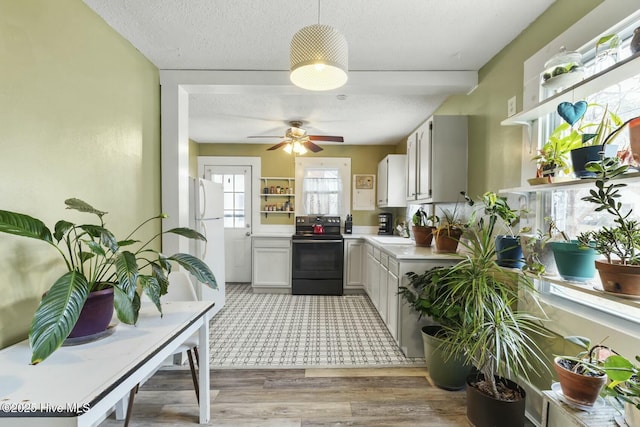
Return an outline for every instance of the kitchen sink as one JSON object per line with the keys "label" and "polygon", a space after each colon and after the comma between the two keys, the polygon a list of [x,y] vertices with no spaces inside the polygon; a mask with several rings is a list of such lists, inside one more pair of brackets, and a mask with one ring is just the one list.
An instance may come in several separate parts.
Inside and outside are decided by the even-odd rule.
{"label": "kitchen sink", "polygon": [[372,239],[377,242],[381,244],[404,245],[413,245],[414,241],[410,239],[397,236],[373,236]]}

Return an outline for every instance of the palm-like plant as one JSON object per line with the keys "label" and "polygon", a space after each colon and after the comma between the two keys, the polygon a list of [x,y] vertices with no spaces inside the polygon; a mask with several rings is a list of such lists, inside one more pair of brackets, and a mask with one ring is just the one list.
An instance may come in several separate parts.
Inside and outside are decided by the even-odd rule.
{"label": "palm-like plant", "polygon": [[451,267],[446,276],[448,287],[447,299],[462,308],[461,324],[448,328],[444,346],[452,351],[463,349],[467,362],[472,364],[483,373],[487,388],[494,398],[500,399],[501,395],[495,375],[506,378],[513,375],[522,375],[526,378],[527,372],[543,362],[540,356],[541,352],[534,340],[534,336],[544,334],[541,324],[541,319],[533,315],[516,309],[520,290],[522,294],[531,294],[534,290],[532,282],[525,276],[502,268],[496,263],[496,254],[495,241],[490,234],[496,219],[492,219],[489,226],[481,224],[479,228],[470,230],[467,235],[468,239],[464,244],[467,249],[463,254],[461,262]]}
{"label": "palm-like plant", "polygon": [[68,271],[55,281],[43,297],[34,315],[29,335],[32,352],[31,364],[37,364],[45,359],[61,346],[75,325],[89,293],[110,287],[114,288],[114,306],[119,320],[128,324],[136,324],[141,304],[140,296],[143,291],[162,314],[160,298],[167,293],[168,277],[173,261],[183,267],[201,282],[215,289],[217,285],[214,275],[206,264],[192,255],[179,253],[167,257],[148,246],[162,234],[171,233],[192,239],[206,240],[203,235],[189,228],[176,228],[159,233],[143,243],[134,238],[135,233],[149,223],[165,218],[166,214],[160,214],[144,221],[122,240],[118,240],[113,233],[106,228],[103,217],[107,212],[99,210],[78,199],[69,199],[65,201],[67,208],[97,216],[99,224],[74,224],[65,220],[57,221],[53,233],[42,221],[27,215],[0,209],[0,232],[36,239],[47,243],[54,247],[64,260]]}

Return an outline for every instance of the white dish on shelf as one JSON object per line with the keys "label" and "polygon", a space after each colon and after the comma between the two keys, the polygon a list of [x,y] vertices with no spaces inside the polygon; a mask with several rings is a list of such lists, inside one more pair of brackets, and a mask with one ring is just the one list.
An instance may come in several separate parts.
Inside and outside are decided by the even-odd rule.
{"label": "white dish on shelf", "polygon": [[577,71],[568,72],[553,76],[548,79],[543,81],[541,84],[544,87],[553,90],[559,90],[564,89],[570,87],[583,80],[585,75],[584,70],[575,70]]}
{"label": "white dish on shelf", "polygon": [[584,411],[590,412],[598,409],[604,406],[604,399],[599,396],[593,406],[583,405],[575,402],[564,396],[561,386],[559,382],[554,382],[551,386],[551,390],[556,394],[560,401],[574,408]]}

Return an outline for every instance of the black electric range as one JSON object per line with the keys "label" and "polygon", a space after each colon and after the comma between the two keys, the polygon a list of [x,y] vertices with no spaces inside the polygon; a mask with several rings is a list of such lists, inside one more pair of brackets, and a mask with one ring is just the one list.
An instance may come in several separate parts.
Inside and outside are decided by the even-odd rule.
{"label": "black electric range", "polygon": [[296,216],[296,231],[292,238],[292,295],[343,295],[343,237],[341,233],[341,221],[339,216]]}

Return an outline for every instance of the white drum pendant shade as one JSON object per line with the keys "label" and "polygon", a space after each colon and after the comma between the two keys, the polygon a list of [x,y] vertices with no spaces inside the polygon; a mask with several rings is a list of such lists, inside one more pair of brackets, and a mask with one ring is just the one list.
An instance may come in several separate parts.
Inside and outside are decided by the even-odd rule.
{"label": "white drum pendant shade", "polygon": [[348,68],[348,47],[345,37],[331,26],[316,24],[301,29],[292,37],[290,53],[290,80],[297,86],[305,89],[318,91],[335,89],[345,84],[348,78],[347,74]]}

